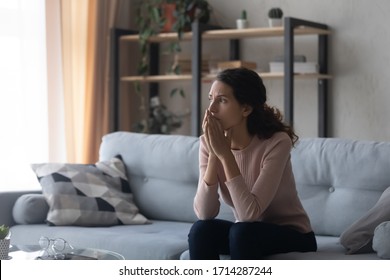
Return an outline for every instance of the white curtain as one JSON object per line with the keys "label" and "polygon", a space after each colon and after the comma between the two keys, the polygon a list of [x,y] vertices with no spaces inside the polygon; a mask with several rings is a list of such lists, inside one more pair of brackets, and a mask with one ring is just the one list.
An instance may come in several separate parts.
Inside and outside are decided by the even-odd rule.
{"label": "white curtain", "polygon": [[[49,139],[50,135],[49,124],[58,131],[61,126],[60,111],[55,110],[55,103],[51,104],[50,112],[48,106],[49,100],[48,88],[56,89],[55,85],[48,83],[47,75],[48,73],[47,62],[46,31],[45,0],[0,0],[0,127],[1,131],[0,142],[0,191],[15,190],[27,190],[40,188],[36,178],[30,167],[30,163],[45,162],[52,160],[62,160],[62,154],[50,155]],[[61,93],[51,92],[50,99],[55,100]],[[61,141],[53,141],[52,146],[58,146]]]}

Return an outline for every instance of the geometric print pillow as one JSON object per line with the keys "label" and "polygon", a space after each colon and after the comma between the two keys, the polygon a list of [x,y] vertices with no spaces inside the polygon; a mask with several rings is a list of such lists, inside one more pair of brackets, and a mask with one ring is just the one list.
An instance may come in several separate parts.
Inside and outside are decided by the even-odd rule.
{"label": "geometric print pillow", "polygon": [[32,164],[31,166],[39,181],[46,199],[49,206],[49,211],[46,219],[48,224],[60,226],[66,225],[81,226],[103,226],[141,224],[150,223],[139,211],[138,207],[134,204],[133,197],[125,172],[125,167],[120,156],[118,156],[108,161],[102,161],[95,164],[74,164],[54,163]]}

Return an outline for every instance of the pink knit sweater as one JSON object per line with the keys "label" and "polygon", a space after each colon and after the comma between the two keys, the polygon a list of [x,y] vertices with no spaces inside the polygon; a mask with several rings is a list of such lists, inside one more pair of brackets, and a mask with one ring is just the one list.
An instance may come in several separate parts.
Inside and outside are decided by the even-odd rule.
{"label": "pink knit sweater", "polygon": [[220,205],[219,194],[225,202],[232,207],[237,222],[261,221],[290,226],[299,231],[304,233],[312,231],[309,219],[298,197],[290,159],[290,153],[292,146],[291,140],[286,133],[280,132],[275,134],[269,139],[261,139],[254,137],[249,145],[244,150],[232,150],[241,174],[227,182],[221,163],[218,168],[219,189],[218,184],[209,186],[203,180],[208,161],[208,152],[204,137],[201,135],[199,156],[200,164],[200,174],[197,192],[194,201],[194,210],[199,219],[212,219],[218,215]]}

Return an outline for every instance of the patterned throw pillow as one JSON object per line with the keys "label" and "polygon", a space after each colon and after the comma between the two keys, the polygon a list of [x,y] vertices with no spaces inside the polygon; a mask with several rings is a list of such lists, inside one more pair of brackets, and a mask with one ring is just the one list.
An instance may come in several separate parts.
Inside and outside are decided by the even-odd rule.
{"label": "patterned throw pillow", "polygon": [[121,224],[144,224],[149,222],[139,211],[138,207],[133,203],[133,197],[125,172],[125,167],[119,155],[108,161],[104,161],[93,164],[72,164],[54,163],[32,164],[32,168],[37,176],[50,209],[47,216],[47,223],[51,225],[64,226],[62,225],[85,226],[109,226]]}

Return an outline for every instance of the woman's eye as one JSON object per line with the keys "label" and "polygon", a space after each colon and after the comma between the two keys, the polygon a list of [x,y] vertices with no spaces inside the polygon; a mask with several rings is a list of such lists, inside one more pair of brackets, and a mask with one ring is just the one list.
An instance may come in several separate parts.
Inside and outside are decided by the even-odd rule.
{"label": "woman's eye", "polygon": [[214,99],[211,97],[207,98],[209,99],[210,103],[215,102],[222,103],[222,104],[227,102],[227,99],[223,98],[218,98],[218,97],[215,99]]}

